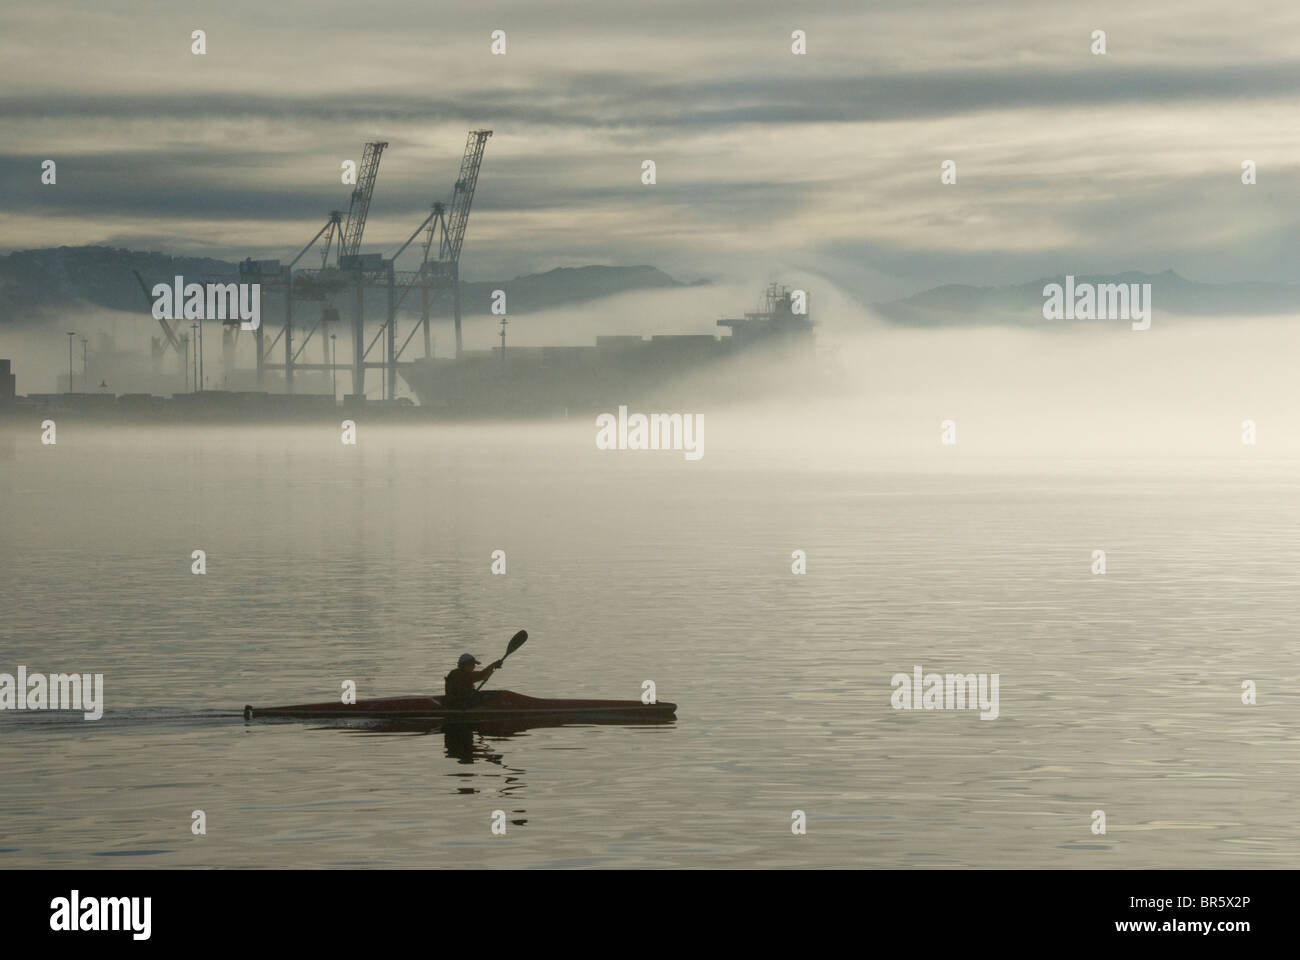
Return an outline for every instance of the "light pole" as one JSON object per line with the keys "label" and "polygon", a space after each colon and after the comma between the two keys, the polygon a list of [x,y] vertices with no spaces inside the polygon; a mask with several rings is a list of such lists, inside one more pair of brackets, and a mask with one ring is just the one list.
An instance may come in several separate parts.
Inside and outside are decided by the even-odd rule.
{"label": "light pole", "polygon": [[83,388],[87,387],[89,382],[87,370],[87,347],[88,339],[83,336],[79,338],[83,349]]}
{"label": "light pole", "polygon": [[190,324],[192,332],[191,337],[194,347],[193,373],[194,377],[195,391],[200,390],[198,358],[199,354],[198,331],[198,322]]}
{"label": "light pole", "polygon": [[330,334],[331,358],[332,392],[334,402],[337,403],[337,376],[336,353],[336,345],[337,335]]}
{"label": "light pole", "polygon": [[190,393],[190,372],[189,341],[190,339],[188,335],[182,335],[181,340],[184,346],[184,356],[185,360],[184,364],[185,376],[185,391]]}
{"label": "light pole", "polygon": [[69,337],[69,384],[68,391],[71,395],[73,391],[73,362],[72,358],[73,344],[73,340],[76,335],[76,331],[70,331],[66,333]]}
{"label": "light pole", "polygon": [[201,322],[196,324],[198,331],[198,383],[200,392],[203,388],[204,383],[203,348],[203,335]]}

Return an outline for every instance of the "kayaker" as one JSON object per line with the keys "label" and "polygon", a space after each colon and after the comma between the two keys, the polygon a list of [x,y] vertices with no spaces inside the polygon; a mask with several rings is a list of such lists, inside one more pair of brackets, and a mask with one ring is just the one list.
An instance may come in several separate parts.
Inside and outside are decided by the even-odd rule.
{"label": "kayaker", "polygon": [[486,679],[503,666],[503,660],[495,661],[479,672],[472,669],[481,662],[466,652],[459,657],[457,668],[445,676],[445,688],[444,705],[453,709],[465,709],[475,701],[475,685]]}

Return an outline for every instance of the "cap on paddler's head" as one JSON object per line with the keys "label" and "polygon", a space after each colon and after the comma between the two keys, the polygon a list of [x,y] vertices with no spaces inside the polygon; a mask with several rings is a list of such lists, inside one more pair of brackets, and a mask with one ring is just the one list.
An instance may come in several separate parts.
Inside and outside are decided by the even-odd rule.
{"label": "cap on paddler's head", "polygon": [[466,653],[461,655],[458,661],[458,666],[463,666],[467,664],[472,664],[477,665],[481,662],[468,653]]}

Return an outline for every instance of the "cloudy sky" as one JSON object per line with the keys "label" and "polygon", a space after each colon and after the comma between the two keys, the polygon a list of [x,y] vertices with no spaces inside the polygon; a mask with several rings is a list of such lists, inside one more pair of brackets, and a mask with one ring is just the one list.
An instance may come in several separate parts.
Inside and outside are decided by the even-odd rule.
{"label": "cloudy sky", "polygon": [[[1293,280],[1300,247],[1300,6],[1292,0],[1166,0],[1084,3],[959,0],[878,4],[835,0],[662,0],[414,2],[188,2],[10,0],[0,13],[0,250],[93,243],[224,257],[290,257],[348,197],[338,171],[370,139],[388,140],[363,250],[390,253],[451,188],[468,128],[493,128],[461,266],[467,279],[493,279],[565,265],[651,263],[681,278],[732,279],[791,268],[828,277],[869,299],[885,299],[943,283],[1018,283],[1049,274],[1171,269],[1198,280]],[[38,183],[44,159],[58,162],[57,186]],[[1240,184],[1242,160],[1258,163],[1258,186]],[[1091,54],[1091,32],[1106,30],[1108,55]],[[190,53],[193,29],[207,31],[207,55]],[[794,29],[807,31],[808,55],[790,53]],[[939,184],[943,160],[957,163],[957,185]],[[490,54],[490,33],[506,31],[507,55]],[[658,184],[639,182],[644,159],[657,162]]]}

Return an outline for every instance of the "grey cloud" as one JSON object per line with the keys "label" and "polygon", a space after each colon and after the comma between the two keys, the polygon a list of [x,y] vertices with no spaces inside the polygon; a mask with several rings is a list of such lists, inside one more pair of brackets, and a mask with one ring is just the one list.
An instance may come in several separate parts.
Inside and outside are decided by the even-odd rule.
{"label": "grey cloud", "polygon": [[766,73],[719,79],[666,81],[654,75],[571,74],[542,79],[530,88],[467,90],[445,99],[394,91],[382,97],[352,93],[309,96],[195,93],[69,95],[60,93],[0,97],[0,117],[9,121],[85,118],[128,120],[281,120],[297,127],[317,121],[382,129],[383,124],[463,123],[470,125],[510,123],[530,127],[658,129],[763,124],[850,123],[938,117],[994,110],[1140,103],[1153,105],[1192,101],[1282,98],[1300,94],[1300,71],[1293,60],[1221,65],[1061,68],[976,68],[920,73],[881,73],[805,78]]}

